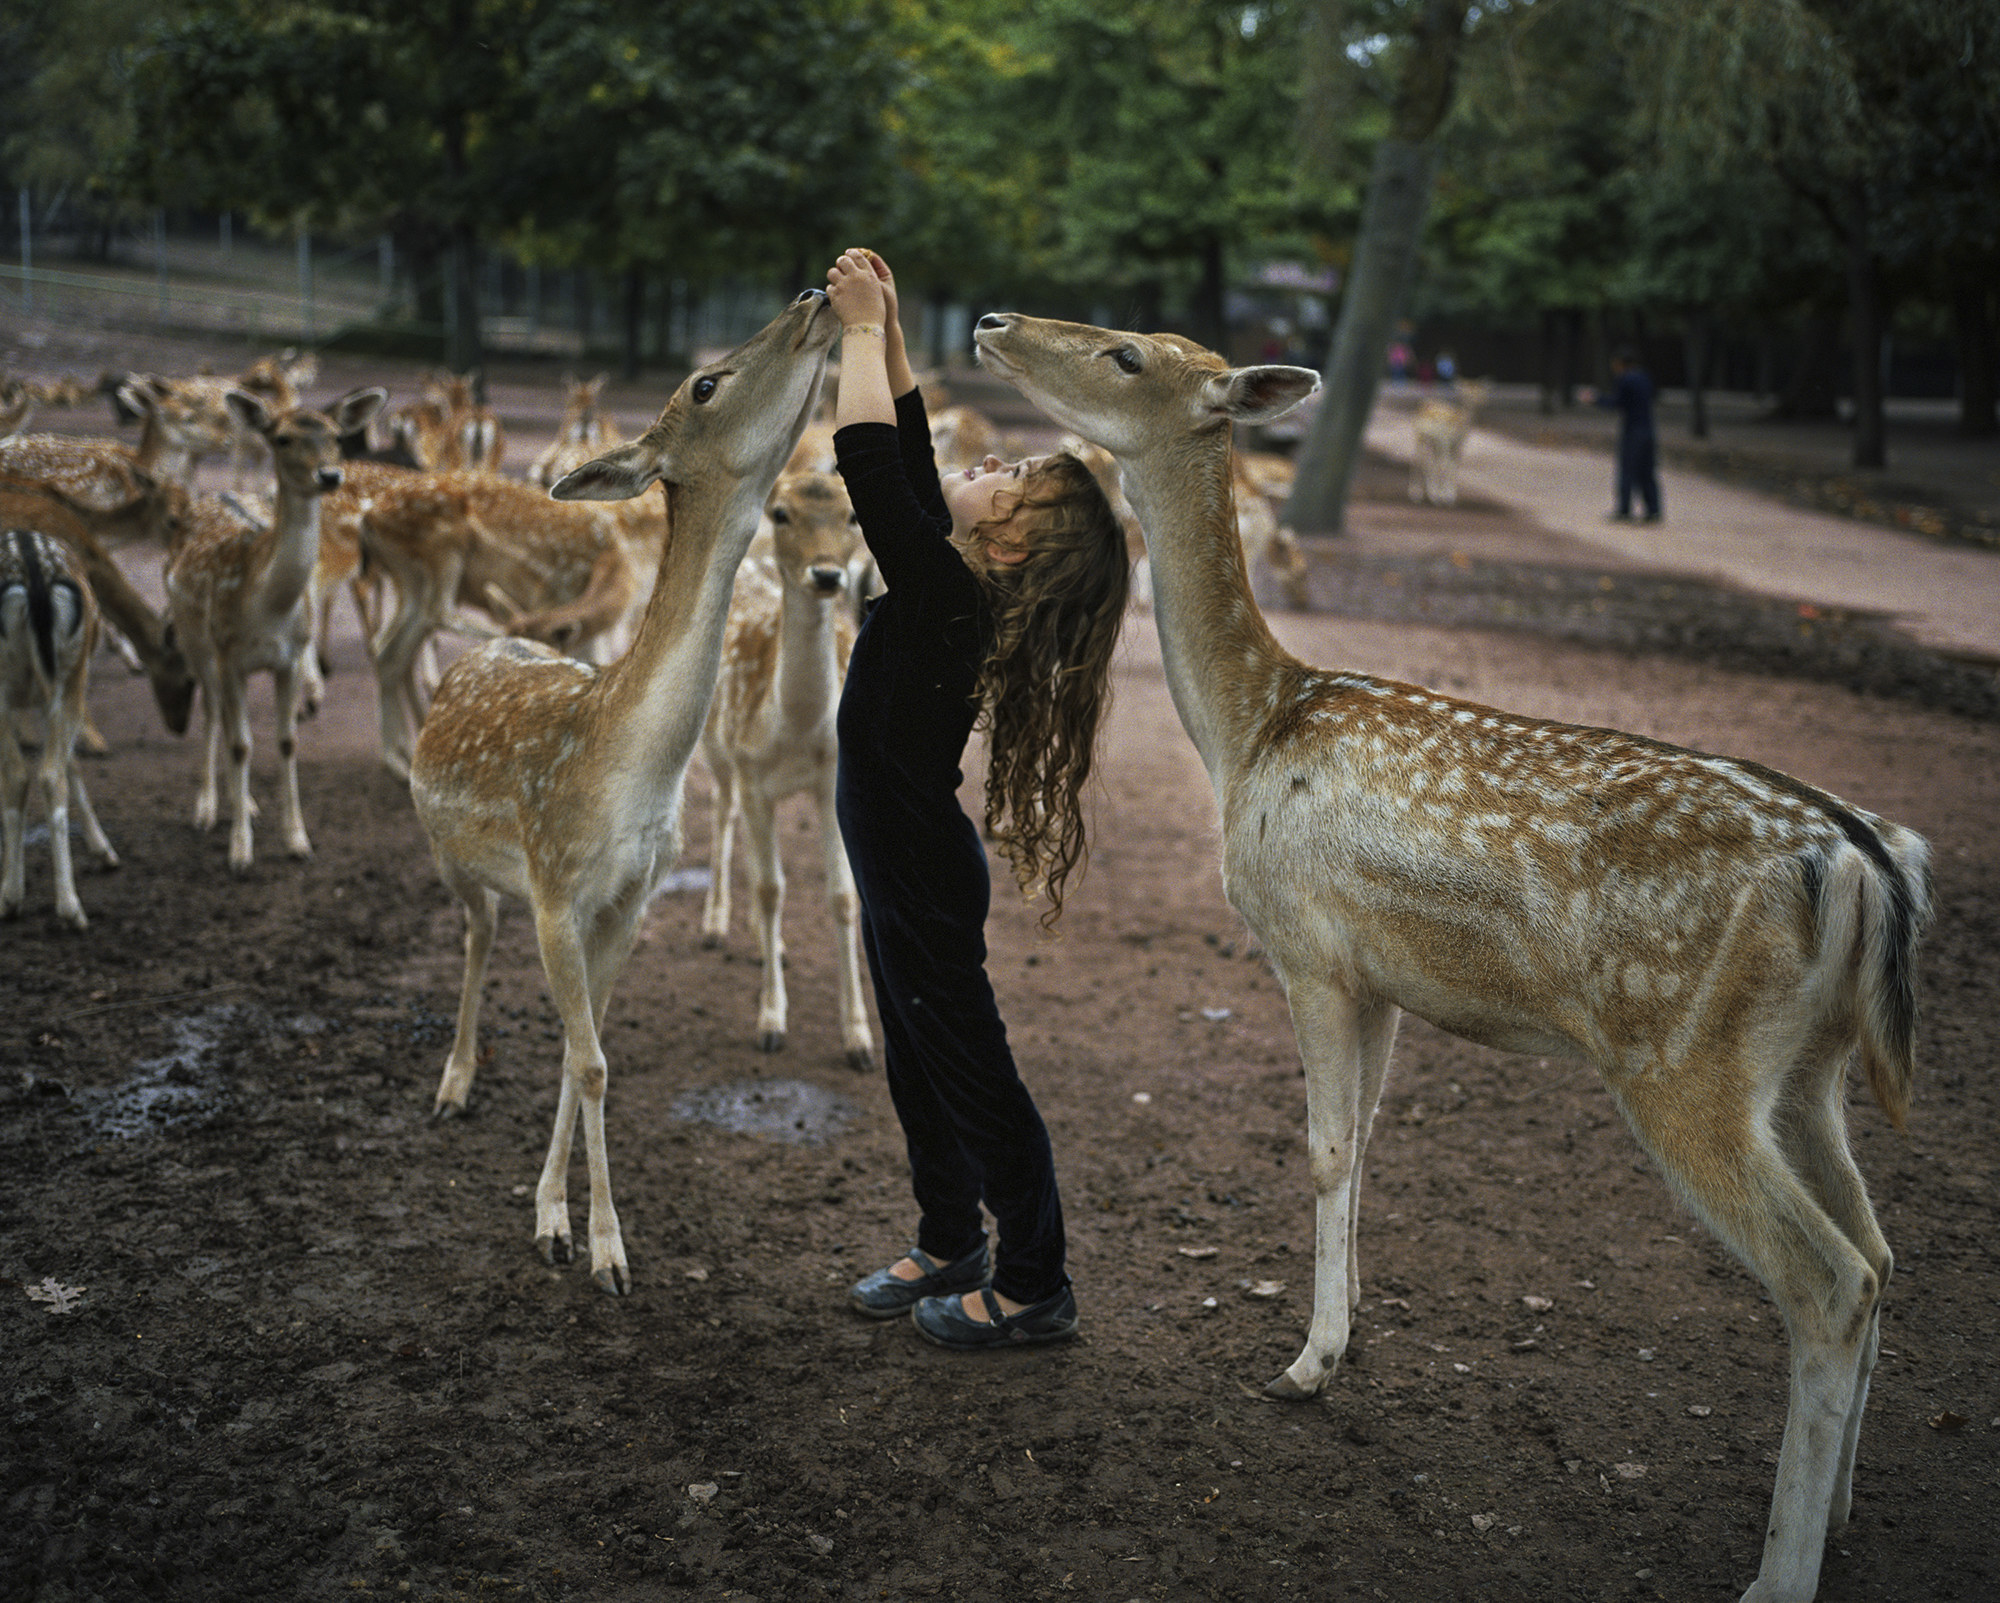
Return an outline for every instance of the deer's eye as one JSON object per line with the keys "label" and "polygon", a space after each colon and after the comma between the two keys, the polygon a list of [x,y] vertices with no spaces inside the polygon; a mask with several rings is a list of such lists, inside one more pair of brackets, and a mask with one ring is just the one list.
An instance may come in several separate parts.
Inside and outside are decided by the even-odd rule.
{"label": "deer's eye", "polygon": [[692,398],[696,404],[703,404],[710,400],[718,387],[717,378],[710,376],[704,376],[696,381],[692,391]]}
{"label": "deer's eye", "polygon": [[1136,374],[1141,370],[1142,362],[1136,352],[1129,347],[1118,347],[1110,353],[1114,361],[1122,371],[1128,374]]}
{"label": "deer's eye", "polygon": [[770,508],[769,515],[773,524],[781,526],[789,523],[790,519],[789,512],[782,506]]}

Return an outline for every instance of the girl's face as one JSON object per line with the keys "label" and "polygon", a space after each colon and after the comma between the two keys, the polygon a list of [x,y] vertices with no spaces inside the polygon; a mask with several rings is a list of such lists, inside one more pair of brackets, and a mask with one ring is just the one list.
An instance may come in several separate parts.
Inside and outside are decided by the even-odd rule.
{"label": "girl's face", "polygon": [[[967,537],[980,524],[1004,516],[1011,503],[1019,498],[1029,475],[1040,465],[1044,458],[1029,458],[1008,465],[996,456],[988,456],[978,465],[941,478],[942,495],[952,518],[954,535]],[[1004,525],[985,536],[984,545],[989,559],[1006,566],[1024,562],[1030,551],[1022,541],[1029,531]]]}

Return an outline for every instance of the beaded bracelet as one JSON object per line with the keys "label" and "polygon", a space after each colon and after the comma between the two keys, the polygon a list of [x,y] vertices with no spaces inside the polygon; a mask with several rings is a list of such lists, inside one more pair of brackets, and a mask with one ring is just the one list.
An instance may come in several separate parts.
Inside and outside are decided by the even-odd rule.
{"label": "beaded bracelet", "polygon": [[849,336],[860,334],[871,335],[886,340],[886,333],[883,325],[876,323],[866,323],[846,326],[843,331],[844,335]]}

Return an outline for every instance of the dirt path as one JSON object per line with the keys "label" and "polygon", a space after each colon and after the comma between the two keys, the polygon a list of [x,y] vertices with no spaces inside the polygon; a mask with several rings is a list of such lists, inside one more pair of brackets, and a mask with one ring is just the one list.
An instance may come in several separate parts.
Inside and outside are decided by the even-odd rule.
{"label": "dirt path", "polygon": [[[466,1122],[430,1122],[460,962],[458,924],[401,789],[377,764],[359,640],[341,637],[328,708],[301,738],[313,861],[287,862],[265,828],[250,882],[229,881],[223,841],[190,828],[197,748],[159,733],[141,682],[102,662],[94,706],[115,751],[87,773],[124,868],[81,881],[92,929],[70,936],[48,914],[45,848],[30,851],[30,915],[2,932],[13,1004],[0,1028],[0,1593],[32,1600],[432,1597],[838,1599],[1733,1598],[1755,1574],[1784,1403],[1785,1346],[1763,1293],[1670,1198],[1584,1067],[1488,1052],[1406,1021],[1361,1203],[1362,1313],[1349,1364],[1315,1404],[1272,1405],[1259,1388],[1297,1352],[1309,1305],[1311,1221],[1298,1064],[1280,991],[1218,889],[1213,805],[1140,620],[1121,662],[1091,869],[1051,945],[1028,909],[996,896],[992,972],[1062,1164],[1084,1336],[1065,1350],[966,1361],[846,1312],[843,1286],[905,1244],[911,1223],[899,1141],[881,1079],[842,1067],[808,814],[787,815],[792,1041],[778,1057],[755,1051],[752,942],[702,951],[695,891],[662,896],[610,1014],[610,1160],[637,1289],[617,1302],[531,1253],[532,1190],[554,1105],[558,1039],[523,911],[506,909],[487,999],[492,1051]],[[1923,961],[1922,1080],[1908,1138],[1857,1094],[1852,1138],[1898,1260],[1857,1475],[1856,1521],[1829,1545],[1823,1599],[1981,1599],[2000,1589],[1989,1511],[2000,1476],[2000,1268],[1993,1249],[2000,735],[1976,676],[1860,619],[1827,618],[1624,563],[1477,499],[1453,514],[1409,508],[1394,470],[1377,465],[1354,539],[1314,546],[1314,611],[1272,618],[1292,650],[1530,713],[1630,729],[1780,767],[1926,832],[1936,849],[1938,924]],[[259,692],[258,792],[272,815],[268,696]],[[686,863],[706,861],[705,782],[694,782]],[[67,1314],[27,1295],[48,1281],[83,1290]]]}

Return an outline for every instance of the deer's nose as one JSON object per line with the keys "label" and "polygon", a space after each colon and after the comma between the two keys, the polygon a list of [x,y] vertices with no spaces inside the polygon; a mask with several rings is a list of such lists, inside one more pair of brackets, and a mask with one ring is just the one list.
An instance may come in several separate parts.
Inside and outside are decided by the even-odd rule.
{"label": "deer's nose", "polygon": [[339,488],[344,480],[341,469],[329,467],[317,470],[316,481],[321,490],[330,491]]}
{"label": "deer's nose", "polygon": [[802,291],[793,304],[801,304],[811,301],[825,301],[827,297],[825,291],[817,288],[809,288]]}
{"label": "deer's nose", "polygon": [[847,575],[845,568],[814,565],[809,570],[809,578],[814,589],[820,594],[827,595],[836,593],[845,586]]}
{"label": "deer's nose", "polygon": [[1006,328],[1010,320],[1010,314],[988,313],[981,317],[977,325],[978,329],[995,331]]}

